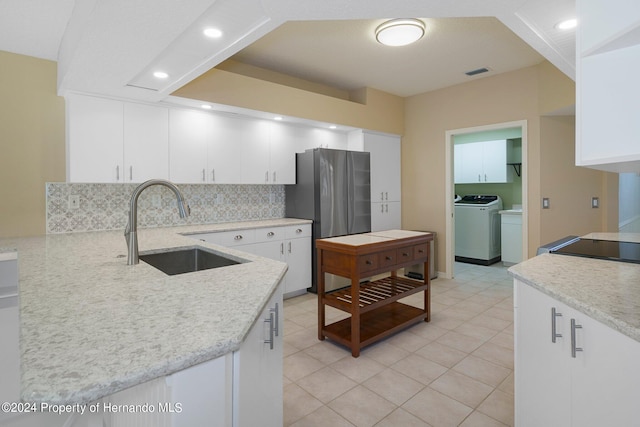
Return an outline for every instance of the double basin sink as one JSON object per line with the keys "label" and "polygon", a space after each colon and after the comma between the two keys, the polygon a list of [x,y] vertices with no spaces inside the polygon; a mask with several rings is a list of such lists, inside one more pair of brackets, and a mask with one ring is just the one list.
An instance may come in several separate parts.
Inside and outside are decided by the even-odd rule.
{"label": "double basin sink", "polygon": [[200,247],[189,247],[172,249],[167,251],[144,254],[139,255],[140,260],[152,266],[168,275],[175,275],[228,266],[240,264],[240,262],[215,253]]}

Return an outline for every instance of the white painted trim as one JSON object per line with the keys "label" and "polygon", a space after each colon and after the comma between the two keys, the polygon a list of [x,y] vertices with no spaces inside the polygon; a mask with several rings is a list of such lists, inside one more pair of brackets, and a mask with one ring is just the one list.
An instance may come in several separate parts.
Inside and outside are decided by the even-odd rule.
{"label": "white painted trim", "polygon": [[522,248],[523,260],[528,259],[528,153],[528,139],[527,120],[514,121],[474,127],[449,130],[445,131],[445,203],[446,221],[445,240],[447,250],[445,260],[445,271],[442,276],[450,279],[454,277],[455,238],[454,207],[453,146],[453,140],[455,135],[518,127],[522,128],[522,166],[521,170],[522,186]]}

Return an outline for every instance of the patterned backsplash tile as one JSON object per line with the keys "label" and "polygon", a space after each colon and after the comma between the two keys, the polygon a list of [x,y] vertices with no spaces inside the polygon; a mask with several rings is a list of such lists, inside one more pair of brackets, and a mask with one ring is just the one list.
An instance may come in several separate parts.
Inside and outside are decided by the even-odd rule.
{"label": "patterned backsplash tile", "polygon": [[[218,223],[250,220],[282,218],[285,214],[285,194],[284,185],[252,185],[182,184],[178,185],[191,209],[191,215],[185,219],[179,218],[175,196],[171,190],[162,186],[153,186],[143,191],[138,200],[138,224],[139,228],[197,224]],[[46,183],[46,229],[48,234],[124,229],[127,224],[130,196],[138,184]],[[72,209],[69,202],[70,196],[76,196],[80,199],[78,207]]]}

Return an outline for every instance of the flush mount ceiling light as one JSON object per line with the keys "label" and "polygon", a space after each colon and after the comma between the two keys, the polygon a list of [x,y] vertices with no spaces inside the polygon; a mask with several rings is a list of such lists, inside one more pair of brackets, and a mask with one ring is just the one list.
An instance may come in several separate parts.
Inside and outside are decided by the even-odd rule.
{"label": "flush mount ceiling light", "polygon": [[165,72],[161,71],[157,71],[153,73],[154,77],[158,78],[159,79],[165,79],[169,77],[169,75]]}
{"label": "flush mount ceiling light", "polygon": [[389,46],[404,46],[416,42],[424,36],[425,32],[425,25],[423,21],[411,18],[403,18],[401,19],[394,19],[386,22],[378,26],[375,31],[376,40],[380,43]]}
{"label": "flush mount ceiling light", "polygon": [[556,23],[556,28],[562,30],[569,30],[575,28],[577,25],[577,19],[573,18],[574,19],[570,19],[563,21],[562,21],[557,24]]}

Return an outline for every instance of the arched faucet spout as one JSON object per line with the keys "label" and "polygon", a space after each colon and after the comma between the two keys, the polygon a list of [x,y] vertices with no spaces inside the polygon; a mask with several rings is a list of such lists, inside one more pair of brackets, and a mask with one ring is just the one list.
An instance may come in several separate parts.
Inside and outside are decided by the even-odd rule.
{"label": "arched faucet spout", "polygon": [[190,213],[190,209],[181,192],[174,184],[166,180],[152,179],[140,184],[133,192],[130,201],[130,205],[128,221],[124,233],[128,248],[127,265],[134,265],[139,263],[139,259],[137,235],[137,205],[140,194],[147,188],[156,185],[164,186],[172,190],[176,196],[179,214],[181,218],[186,218]]}

